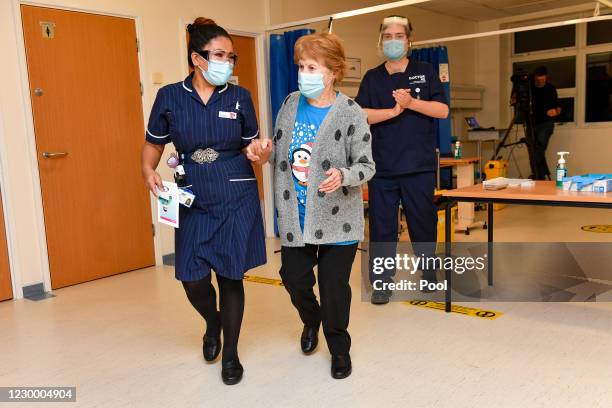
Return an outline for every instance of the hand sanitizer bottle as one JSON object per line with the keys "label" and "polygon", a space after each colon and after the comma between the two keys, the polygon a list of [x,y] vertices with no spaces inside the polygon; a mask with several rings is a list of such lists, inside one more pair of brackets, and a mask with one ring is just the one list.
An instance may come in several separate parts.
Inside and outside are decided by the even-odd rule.
{"label": "hand sanitizer bottle", "polygon": [[565,155],[570,153],[568,152],[557,152],[557,153],[560,157],[557,164],[556,169],[556,187],[558,188],[562,188],[563,186],[563,178],[567,177],[567,171],[566,162],[564,156]]}
{"label": "hand sanitizer bottle", "polygon": [[457,140],[455,144],[454,158],[457,159],[461,159],[462,157],[462,147],[460,141]]}

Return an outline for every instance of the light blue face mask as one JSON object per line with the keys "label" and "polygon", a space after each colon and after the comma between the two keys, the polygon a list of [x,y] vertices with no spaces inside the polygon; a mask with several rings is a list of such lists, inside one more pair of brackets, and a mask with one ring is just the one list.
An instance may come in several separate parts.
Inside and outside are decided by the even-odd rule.
{"label": "light blue face mask", "polygon": [[206,71],[200,67],[199,67],[204,77],[211,85],[220,86],[224,85],[227,83],[233,72],[234,65],[227,62],[206,61],[208,62],[208,70]]}
{"label": "light blue face mask", "polygon": [[391,39],[392,40],[387,40],[383,42],[383,52],[386,57],[391,60],[396,61],[402,58],[406,52],[405,47],[405,42],[401,40]]}
{"label": "light blue face mask", "polygon": [[309,99],[317,99],[321,95],[325,88],[323,80],[323,74],[319,73],[308,73],[298,72],[298,86],[300,91],[303,96]]}

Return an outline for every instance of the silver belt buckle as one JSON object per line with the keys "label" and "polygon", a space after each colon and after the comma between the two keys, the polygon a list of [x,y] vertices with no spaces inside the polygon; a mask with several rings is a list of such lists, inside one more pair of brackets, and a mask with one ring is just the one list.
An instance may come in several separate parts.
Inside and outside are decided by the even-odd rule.
{"label": "silver belt buckle", "polygon": [[190,158],[195,162],[199,164],[208,163],[212,163],[218,158],[219,154],[218,152],[211,148],[204,149],[199,149],[193,152]]}

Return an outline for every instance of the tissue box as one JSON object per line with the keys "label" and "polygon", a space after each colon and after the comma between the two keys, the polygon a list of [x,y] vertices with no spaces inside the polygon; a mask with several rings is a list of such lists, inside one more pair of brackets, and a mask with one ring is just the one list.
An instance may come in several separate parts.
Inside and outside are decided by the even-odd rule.
{"label": "tissue box", "polygon": [[604,193],[612,191],[612,174],[586,174],[577,176],[567,177],[563,179],[563,189],[566,190],[572,191],[593,192]]}
{"label": "tissue box", "polygon": [[593,191],[601,193],[612,192],[612,175],[608,175],[610,176],[606,179],[600,180],[596,180],[593,184]]}

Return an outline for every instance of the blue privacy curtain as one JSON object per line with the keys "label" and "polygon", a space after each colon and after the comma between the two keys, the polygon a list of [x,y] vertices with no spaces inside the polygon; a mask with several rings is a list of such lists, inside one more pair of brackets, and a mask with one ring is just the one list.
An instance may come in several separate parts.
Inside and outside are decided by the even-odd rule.
{"label": "blue privacy curtain", "polygon": [[275,123],[276,117],[282,103],[287,95],[292,92],[298,90],[297,77],[298,67],[294,64],[293,57],[294,46],[297,40],[302,36],[311,34],[315,31],[311,29],[300,29],[279,34],[270,34],[270,93],[273,125]]}
{"label": "blue privacy curtain", "polygon": [[[438,76],[442,70],[441,81],[446,94],[450,109],[450,88],[448,52],[446,46],[437,46],[435,47],[413,49],[410,58],[416,60],[427,62],[433,65]],[[451,121],[450,116],[445,119],[440,119],[436,120],[437,124],[437,140],[441,155],[449,155],[451,152]]]}
{"label": "blue privacy curtain", "polygon": [[[276,123],[276,117],[282,103],[288,94],[298,90],[297,76],[298,68],[294,61],[294,47],[297,40],[302,36],[314,33],[313,29],[300,29],[279,34],[270,34],[270,94],[272,114],[272,124]],[[275,210],[274,227],[276,236],[279,236],[276,214]]]}

